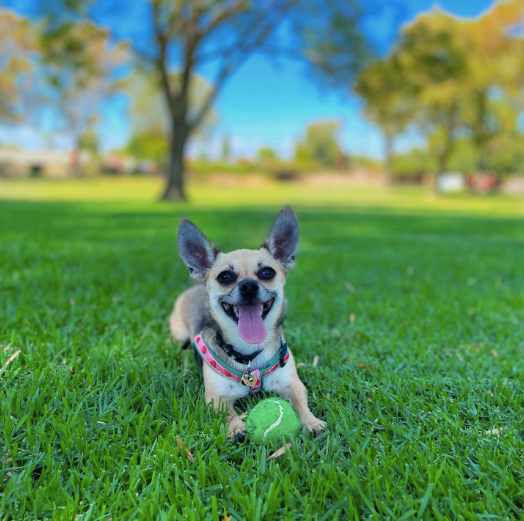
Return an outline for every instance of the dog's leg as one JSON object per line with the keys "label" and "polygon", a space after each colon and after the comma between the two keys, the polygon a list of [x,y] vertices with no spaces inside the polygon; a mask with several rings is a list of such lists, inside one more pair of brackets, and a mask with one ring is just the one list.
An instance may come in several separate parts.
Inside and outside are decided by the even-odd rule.
{"label": "dog's leg", "polygon": [[240,441],[245,437],[246,426],[232,406],[239,399],[245,397],[249,391],[247,387],[227,379],[215,372],[208,364],[203,364],[204,389],[204,393],[206,404],[212,402],[214,413],[226,411],[228,426],[227,437],[234,437]]}
{"label": "dog's leg", "polygon": [[308,407],[308,401],[306,388],[300,379],[297,372],[293,356],[290,351],[290,356],[287,366],[282,370],[287,373],[286,378],[278,378],[270,388],[276,392],[283,398],[288,400],[291,404],[294,410],[299,413],[300,423],[306,426],[308,431],[314,431],[316,435],[320,434],[326,424],[321,420],[315,417]]}
{"label": "dog's leg", "polygon": [[289,359],[285,367],[268,376],[268,383],[266,388],[275,392],[290,402],[294,410],[299,413],[300,423],[306,426],[308,431],[314,431],[317,436],[327,424],[315,417],[308,407],[308,401],[306,388],[299,378],[292,353],[289,351]]}
{"label": "dog's leg", "polygon": [[227,420],[228,426],[227,437],[235,437],[238,441],[242,441],[245,436],[246,427],[244,422],[242,421],[230,402],[226,398],[215,395],[217,394],[205,392],[206,403],[213,402],[213,409],[215,413],[226,411],[228,412]]}
{"label": "dog's leg", "polygon": [[297,376],[290,385],[282,389],[279,393],[283,398],[289,400],[294,410],[299,413],[300,423],[306,426],[308,431],[314,431],[316,435],[320,434],[326,425],[323,421],[315,417],[308,407],[308,402],[306,389],[304,385]]}

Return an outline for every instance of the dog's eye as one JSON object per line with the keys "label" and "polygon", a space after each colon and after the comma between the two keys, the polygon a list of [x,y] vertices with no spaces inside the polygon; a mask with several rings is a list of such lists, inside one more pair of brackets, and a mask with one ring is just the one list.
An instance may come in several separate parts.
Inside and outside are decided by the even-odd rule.
{"label": "dog's eye", "polygon": [[237,277],[237,276],[234,272],[227,270],[222,272],[217,276],[217,281],[222,284],[230,284],[236,281]]}
{"label": "dog's eye", "polygon": [[264,267],[259,270],[258,274],[257,274],[259,279],[264,280],[269,280],[273,278],[276,274],[275,270],[270,267]]}

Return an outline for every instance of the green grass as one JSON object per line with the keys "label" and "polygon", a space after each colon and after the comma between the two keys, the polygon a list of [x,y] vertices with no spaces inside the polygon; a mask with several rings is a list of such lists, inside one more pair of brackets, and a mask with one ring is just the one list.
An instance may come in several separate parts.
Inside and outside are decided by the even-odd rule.
{"label": "green grass", "polygon": [[[312,186],[290,183],[278,183],[268,180],[257,186],[242,185],[243,181],[240,176],[237,186],[189,184],[188,191],[192,208],[204,208],[210,205],[223,208],[236,207],[267,207],[268,203],[272,205],[284,205],[291,202],[314,209],[327,207],[345,209],[349,206],[354,209],[360,208],[366,211],[435,214],[509,216],[507,217],[524,216],[524,198],[507,196],[473,197],[465,194],[442,197],[432,196],[425,187],[399,187],[392,189],[383,189],[379,187],[353,186]],[[92,202],[150,202],[158,199],[164,183],[161,178],[128,177],[98,177],[93,178],[54,180],[50,179],[0,179],[0,200]]]}
{"label": "green grass", "polygon": [[[275,187],[270,201],[244,191],[203,189],[193,205],[173,205],[134,201],[106,202],[70,202],[84,197],[58,183],[69,201],[0,201],[0,437],[0,519],[116,520],[121,519],[267,519],[468,519],[522,519],[524,515],[524,225],[521,200],[451,198],[432,203],[420,192],[399,191],[374,196],[363,190],[332,193]],[[286,198],[296,206],[302,234],[297,266],[285,285],[291,306],[285,325],[286,338],[301,366],[298,371],[308,388],[312,412],[329,423],[326,432],[316,439],[303,433],[294,440],[292,450],[269,462],[266,448],[228,442],[223,417],[215,415],[204,405],[202,383],[190,355],[169,339],[167,320],[175,296],[191,284],[176,251],[175,232],[180,217],[190,217],[223,248],[256,247],[267,231],[279,205]],[[255,406],[260,395],[238,403],[239,412]],[[195,458],[193,463],[178,446],[178,437]],[[7,361],[18,349],[22,352],[5,367]],[[313,356],[319,355],[319,366],[312,367]],[[499,428],[499,435],[485,433]]]}

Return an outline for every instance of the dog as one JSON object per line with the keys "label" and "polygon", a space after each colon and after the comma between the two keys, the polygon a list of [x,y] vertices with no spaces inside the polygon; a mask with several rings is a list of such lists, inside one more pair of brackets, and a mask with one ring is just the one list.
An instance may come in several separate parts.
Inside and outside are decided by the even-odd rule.
{"label": "dog", "polygon": [[289,401],[299,415],[300,422],[317,435],[324,429],[325,423],[313,415],[309,408],[306,390],[298,375],[293,356],[287,346],[281,327],[287,305],[284,295],[284,287],[288,273],[294,265],[299,236],[298,224],[293,210],[287,205],[279,213],[269,234],[258,250],[242,249],[223,254],[189,219],[181,221],[178,232],[178,243],[180,254],[192,277],[201,283],[179,295],[169,320],[171,333],[175,341],[187,344],[194,340],[195,357],[203,372],[206,404],[212,402],[214,411],[227,410],[228,436],[241,440],[245,437],[245,425],[233,407],[236,401],[261,388],[272,391]]}

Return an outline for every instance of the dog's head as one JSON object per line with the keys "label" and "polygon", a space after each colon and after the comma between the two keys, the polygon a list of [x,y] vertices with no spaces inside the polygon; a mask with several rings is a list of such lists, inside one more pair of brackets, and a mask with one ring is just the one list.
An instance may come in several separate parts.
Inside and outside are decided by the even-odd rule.
{"label": "dog's head", "polygon": [[288,206],[281,210],[270,232],[259,250],[240,249],[226,254],[222,252],[190,221],[184,219],[180,224],[178,234],[178,242],[181,255],[192,277],[203,282],[208,292],[211,315],[229,341],[236,345],[241,344],[243,340],[248,344],[259,344],[265,341],[269,332],[274,332],[279,324],[284,310],[284,286],[287,274],[293,266],[299,237],[298,224],[293,210]]}

